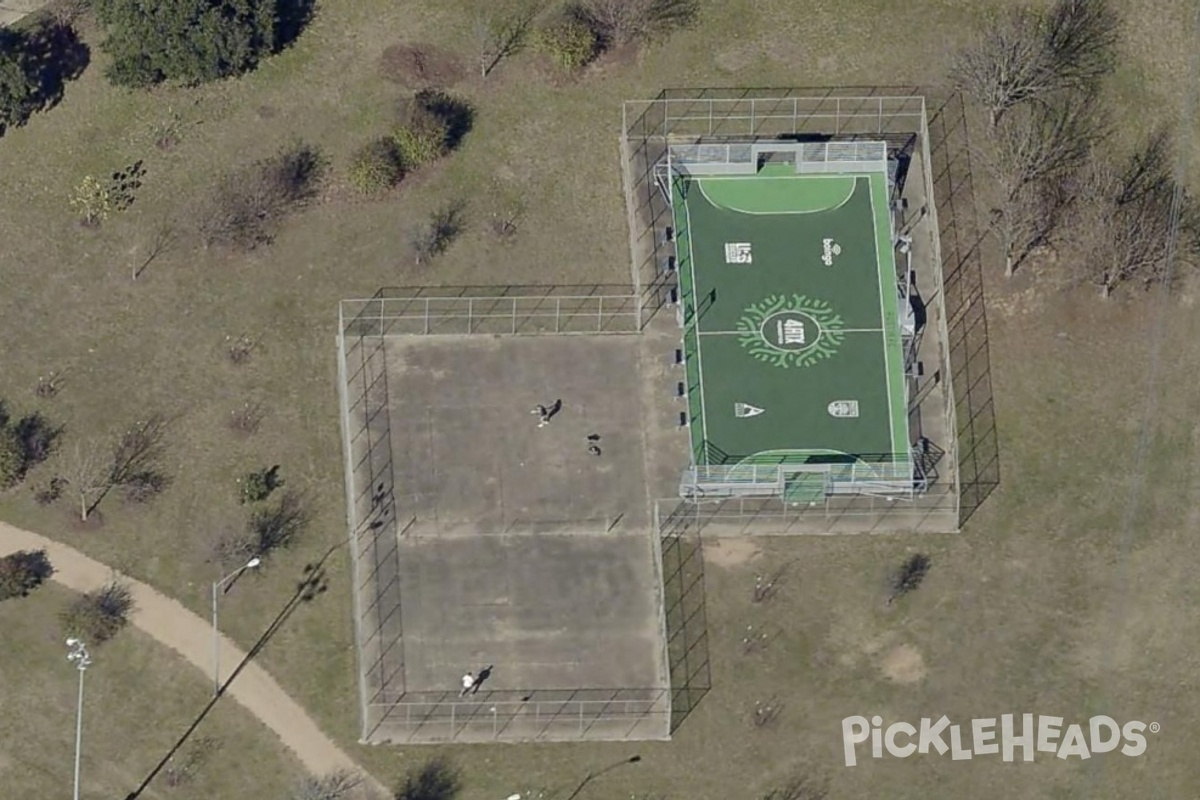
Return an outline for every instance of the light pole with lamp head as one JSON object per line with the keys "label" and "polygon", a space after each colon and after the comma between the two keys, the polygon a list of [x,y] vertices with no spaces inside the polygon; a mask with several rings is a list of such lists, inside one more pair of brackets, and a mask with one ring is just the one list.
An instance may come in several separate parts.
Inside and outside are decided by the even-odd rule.
{"label": "light pole with lamp head", "polygon": [[258,567],[261,563],[261,557],[253,556],[241,567],[212,584],[212,630],[214,677],[214,696],[218,695],[220,691],[219,658],[218,603],[218,594],[225,585],[246,570]]}
{"label": "light pole with lamp head", "polygon": [[84,673],[91,662],[85,643],[79,639],[73,637],[66,639],[66,643],[70,650],[67,656],[69,662],[74,663],[79,673],[76,734],[74,765],[74,789],[73,794],[74,800],[79,800],[80,786],[80,767],[84,680]]}

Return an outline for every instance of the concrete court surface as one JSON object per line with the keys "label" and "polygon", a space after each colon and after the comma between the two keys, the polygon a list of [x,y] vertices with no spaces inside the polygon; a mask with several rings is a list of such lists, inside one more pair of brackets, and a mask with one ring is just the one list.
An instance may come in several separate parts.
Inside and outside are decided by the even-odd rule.
{"label": "concrete court surface", "polygon": [[[651,499],[675,493],[687,435],[678,429],[668,378],[669,336],[451,337],[398,337],[386,339],[388,403],[398,525],[405,706],[387,714],[392,741],[666,738],[669,679],[660,612],[661,592],[649,509]],[[493,671],[476,694],[458,698],[460,676],[491,665]],[[532,407],[564,401],[550,425],[539,429]],[[587,453],[589,433],[599,434],[600,457]],[[609,718],[583,723],[574,719],[595,713]],[[652,710],[641,722],[631,715]]]}
{"label": "concrete court surface", "polygon": [[[415,535],[496,534],[519,531],[560,532],[644,530],[649,522],[642,383],[639,366],[641,336],[481,337],[408,337],[387,339],[388,394],[398,517],[416,516]],[[552,405],[558,399],[563,405],[547,427],[538,428],[534,405]],[[599,434],[600,457],[588,453],[587,434]]]}

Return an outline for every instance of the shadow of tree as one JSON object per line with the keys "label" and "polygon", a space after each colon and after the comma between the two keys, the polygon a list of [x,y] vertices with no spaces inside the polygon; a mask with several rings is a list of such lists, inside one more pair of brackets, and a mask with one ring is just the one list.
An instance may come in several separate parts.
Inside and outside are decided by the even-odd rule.
{"label": "shadow of tree", "polygon": [[446,133],[446,150],[451,151],[457,149],[466,135],[473,128],[475,111],[469,102],[439,90],[430,89],[418,92],[415,98],[416,103],[426,112],[433,116],[444,126]]}
{"label": "shadow of tree", "polygon": [[54,107],[63,98],[66,82],[77,79],[90,63],[90,48],[82,41],[74,27],[61,24],[51,19],[46,19],[39,22],[33,29],[22,34],[27,70],[36,83],[34,110],[44,111]]}
{"label": "shadow of tree", "polygon": [[279,0],[277,7],[276,34],[275,52],[281,51],[291,46],[310,23],[315,15],[315,0]]}

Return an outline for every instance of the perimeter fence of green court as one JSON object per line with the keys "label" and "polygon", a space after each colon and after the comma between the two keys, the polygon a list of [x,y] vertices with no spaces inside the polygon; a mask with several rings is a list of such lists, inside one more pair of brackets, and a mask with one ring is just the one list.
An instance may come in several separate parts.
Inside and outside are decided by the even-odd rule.
{"label": "perimeter fence of green court", "polygon": [[[980,282],[961,277],[979,275],[977,226],[971,201],[970,169],[960,96],[936,99],[931,120],[921,87],[706,88],[664,90],[656,98],[625,103],[622,141],[635,287],[644,298],[647,317],[672,304],[686,335],[683,283],[671,232],[676,223],[658,171],[670,148],[689,145],[880,140],[905,160],[900,170],[910,171],[903,202],[912,202],[911,221],[906,213],[903,234],[929,236],[930,254],[923,296],[930,320],[922,348],[923,372],[910,374],[909,398],[929,414],[940,415],[938,442],[921,442],[922,451],[914,456],[927,480],[925,490],[908,500],[874,496],[833,496],[812,503],[784,504],[782,498],[729,498],[697,504],[685,502],[677,511],[690,516],[692,525],[713,533],[825,532],[871,530],[956,530],[999,481],[986,353],[986,324],[965,325],[961,320],[983,320]],[[701,383],[698,370],[687,369],[680,390],[691,393]],[[694,361],[695,343],[685,337],[680,360]],[[693,440],[700,457],[711,445]],[[689,402],[689,417],[699,419],[696,405]],[[943,285],[943,249],[947,249],[946,281]],[[682,501],[664,500],[664,510]],[[948,211],[939,218],[939,204]]]}

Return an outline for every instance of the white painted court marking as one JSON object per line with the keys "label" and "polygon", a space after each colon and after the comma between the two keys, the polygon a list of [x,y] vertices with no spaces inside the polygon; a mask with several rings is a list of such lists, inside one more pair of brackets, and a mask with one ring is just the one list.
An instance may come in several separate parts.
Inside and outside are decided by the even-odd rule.
{"label": "white painted court marking", "polygon": [[742,402],[734,402],[734,415],[738,418],[749,418],[763,414],[765,409]]}
{"label": "white painted court marking", "polygon": [[831,238],[823,238],[823,250],[821,260],[825,266],[832,266],[836,256],[841,254],[842,250],[841,246]]}
{"label": "white painted court marking", "polygon": [[752,264],[752,247],[751,243],[725,243],[724,247],[726,264]]}
{"label": "white painted court marking", "polygon": [[708,442],[707,423],[707,410],[704,392],[704,386],[702,362],[702,349],[700,343],[700,320],[698,312],[698,304],[696,300],[698,287],[695,270],[694,243],[693,229],[690,218],[690,205],[684,197],[685,218],[687,222],[690,270],[692,278],[692,295],[695,330],[697,334],[696,352],[697,372],[699,383],[701,419],[703,437],[705,442]]}
{"label": "white painted court marking", "polygon": [[[878,333],[886,329],[881,328],[859,328],[855,329],[841,328],[836,329],[838,333]],[[699,335],[706,336],[735,335],[741,335],[745,333],[744,331],[715,331],[698,331]],[[779,337],[782,339],[782,332]]]}
{"label": "white painted court marking", "polygon": [[859,418],[859,404],[857,400],[836,400],[828,404],[827,409],[829,415],[835,418]]}
{"label": "white painted court marking", "polygon": [[[868,177],[868,185],[873,225],[872,232],[873,245],[876,252],[876,279],[879,284],[881,319],[881,325],[886,325],[887,316],[886,307],[885,282],[880,274],[881,268],[878,241],[878,222],[875,207],[874,195],[875,191],[873,184]],[[889,446],[895,448],[895,440],[894,421],[896,410],[892,408],[892,393],[890,349],[888,343],[886,326],[880,330],[884,349],[885,371],[888,396],[887,404],[889,427]]]}
{"label": "white painted court marking", "polygon": [[[859,179],[866,176],[853,176],[850,191],[844,199],[834,206],[808,210],[778,211],[752,211],[723,205],[714,201],[707,193],[704,188],[704,184],[709,181],[744,179],[745,175],[735,178],[707,177],[694,179],[704,199],[716,209],[751,215],[803,215],[828,212],[839,209],[850,201],[856,192]],[[841,175],[804,175],[803,179],[836,179],[843,180],[851,176]],[[755,180],[766,180],[777,179],[796,180],[797,176],[756,176]]]}

